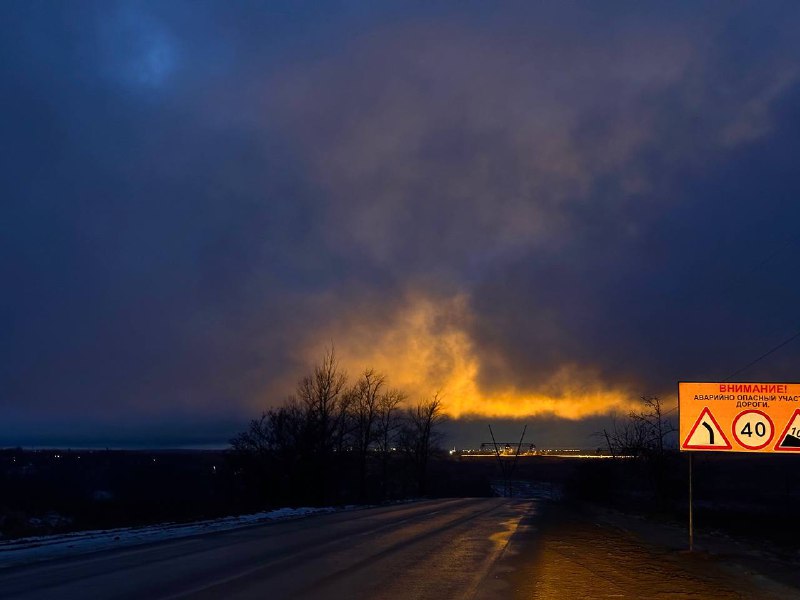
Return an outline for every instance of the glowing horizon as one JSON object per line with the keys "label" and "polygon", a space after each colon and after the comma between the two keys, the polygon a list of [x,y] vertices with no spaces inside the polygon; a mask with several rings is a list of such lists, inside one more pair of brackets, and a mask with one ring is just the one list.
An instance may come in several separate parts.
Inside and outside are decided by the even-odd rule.
{"label": "glowing horizon", "polygon": [[[419,293],[410,293],[388,322],[374,323],[353,319],[338,322],[324,333],[323,340],[333,340],[338,362],[352,379],[366,368],[372,368],[386,375],[388,386],[404,391],[412,402],[440,393],[446,414],[455,419],[474,417],[519,418],[538,416],[554,416],[570,420],[628,411],[635,406],[636,395],[628,388],[603,383],[590,368],[566,363],[534,389],[519,389],[511,385],[486,391],[481,386],[479,380],[481,366],[480,359],[464,326],[471,317],[464,295],[438,300]],[[317,362],[326,344],[309,344],[306,352],[309,365]]]}

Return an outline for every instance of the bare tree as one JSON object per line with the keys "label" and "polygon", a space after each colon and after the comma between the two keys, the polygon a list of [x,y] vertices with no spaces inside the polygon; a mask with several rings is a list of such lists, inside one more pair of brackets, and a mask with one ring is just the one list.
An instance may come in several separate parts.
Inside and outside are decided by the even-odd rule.
{"label": "bare tree", "polygon": [[381,390],[385,383],[385,376],[372,369],[366,369],[354,386],[352,392],[353,403],[352,408],[354,420],[354,429],[355,449],[358,455],[359,467],[360,494],[363,500],[366,496],[367,471],[368,463],[368,455],[375,436],[375,424],[378,413],[378,408]]}
{"label": "bare tree", "polygon": [[629,418],[620,421],[614,416],[612,423],[611,429],[603,429],[602,434],[606,440],[609,450],[613,456],[637,456],[642,454],[648,449],[648,435],[646,429],[640,421]]}
{"label": "bare tree", "polygon": [[233,451],[239,454],[257,457],[267,457],[270,453],[269,412],[263,412],[260,418],[251,420],[246,431],[239,433],[230,441]]}
{"label": "bare tree", "polygon": [[331,450],[334,444],[334,428],[338,425],[339,407],[347,380],[346,374],[339,368],[334,349],[330,348],[325,354],[322,363],[315,366],[312,375],[303,377],[298,384],[297,396],[306,408],[313,431],[315,440],[320,449]]}
{"label": "bare tree", "polygon": [[406,398],[405,394],[396,389],[392,389],[380,396],[378,400],[375,441],[381,458],[381,495],[386,496],[388,484],[388,472],[389,462],[396,435],[401,425],[401,407]]}
{"label": "bare tree", "polygon": [[644,444],[646,448],[660,457],[664,455],[665,443],[666,438],[676,431],[676,429],[672,422],[666,419],[663,410],[659,397],[655,396],[648,397],[642,396],[642,401],[645,407],[640,411],[631,411],[629,415],[630,419],[635,422],[640,424],[645,438]]}
{"label": "bare tree", "polygon": [[259,497],[270,498],[274,501],[296,497],[298,484],[303,478],[303,450],[307,433],[306,411],[291,398],[283,405],[264,412],[260,418],[251,421],[247,430],[239,434],[231,440],[232,449],[237,462],[244,467],[258,489]]}
{"label": "bare tree", "polygon": [[231,440],[231,444],[234,450],[258,456],[262,456],[286,453],[296,453],[297,448],[301,445],[304,436],[305,420],[304,412],[294,399],[290,398],[285,404],[264,412],[260,418],[251,420],[248,429]]}
{"label": "bare tree", "polygon": [[[405,409],[406,396],[400,390],[388,388],[386,375],[366,368],[352,386],[348,386],[346,373],[340,367],[332,346],[310,374],[299,380],[295,393],[285,405],[270,410],[251,422],[249,428],[232,440],[232,460],[239,460],[244,489],[271,502],[287,499],[292,502],[327,503],[331,501],[365,499],[373,489],[370,478],[372,467],[380,465],[380,493],[384,498],[392,494],[390,479],[398,484],[397,492],[406,493],[406,482],[417,483],[417,493],[425,494],[430,456],[440,440],[439,426],[444,420],[440,395]],[[403,451],[392,458],[395,447]]]}
{"label": "bare tree", "polygon": [[605,429],[600,433],[605,439],[609,450],[613,456],[621,454],[641,456],[646,455],[652,457],[664,457],[666,439],[677,430],[672,422],[666,418],[660,399],[655,396],[650,397],[642,396],[643,410],[632,410],[628,415],[627,419],[620,422],[615,418],[610,429]]}
{"label": "bare tree", "polygon": [[337,407],[333,430],[334,432],[334,451],[340,456],[347,450],[351,442],[352,435],[355,428],[352,408],[355,400],[352,389],[347,389],[341,396],[338,402]]}
{"label": "bare tree", "polygon": [[414,407],[408,409],[406,413],[406,423],[401,434],[402,444],[406,453],[412,458],[416,474],[419,493],[424,495],[427,488],[427,471],[431,454],[442,437],[438,427],[445,421],[440,394],[437,392],[431,400],[420,402]]}
{"label": "bare tree", "polygon": [[300,380],[297,390],[297,396],[306,409],[309,428],[309,445],[315,459],[316,467],[314,476],[318,485],[320,501],[324,501],[326,497],[327,480],[334,475],[329,471],[332,463],[331,457],[342,434],[342,416],[346,412],[341,410],[347,379],[346,373],[339,367],[334,348],[332,347],[325,352],[322,363],[315,366],[312,374]]}
{"label": "bare tree", "polygon": [[378,403],[376,442],[378,449],[381,453],[385,453],[390,452],[393,446],[395,434],[401,424],[401,407],[407,397],[401,390],[393,389],[380,396]]}

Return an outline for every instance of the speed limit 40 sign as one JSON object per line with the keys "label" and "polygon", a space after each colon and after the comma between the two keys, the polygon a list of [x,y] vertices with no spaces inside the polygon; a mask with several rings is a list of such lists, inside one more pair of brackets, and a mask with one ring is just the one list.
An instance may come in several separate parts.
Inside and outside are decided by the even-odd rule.
{"label": "speed limit 40 sign", "polygon": [[800,383],[776,383],[680,382],[679,386],[680,434],[680,449],[684,451],[770,452],[800,452]]}

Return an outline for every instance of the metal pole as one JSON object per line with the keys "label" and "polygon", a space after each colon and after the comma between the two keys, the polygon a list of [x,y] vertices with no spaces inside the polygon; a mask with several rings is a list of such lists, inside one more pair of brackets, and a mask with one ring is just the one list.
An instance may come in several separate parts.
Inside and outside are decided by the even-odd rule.
{"label": "metal pole", "polygon": [[689,452],[689,552],[693,552],[693,540],[694,536],[693,527],[693,456],[694,452]]}
{"label": "metal pole", "polygon": [[[521,447],[527,428],[527,423],[524,427],[522,434],[515,453],[511,468],[510,467],[509,479],[513,478],[513,475],[517,462]],[[510,491],[510,496],[513,497],[513,480],[511,480],[510,483],[511,490]]]}
{"label": "metal pole", "polygon": [[500,456],[498,447],[490,424],[488,426],[493,443],[497,460],[500,468],[503,479],[504,485],[504,492],[503,497],[507,497],[507,480],[505,466]]}

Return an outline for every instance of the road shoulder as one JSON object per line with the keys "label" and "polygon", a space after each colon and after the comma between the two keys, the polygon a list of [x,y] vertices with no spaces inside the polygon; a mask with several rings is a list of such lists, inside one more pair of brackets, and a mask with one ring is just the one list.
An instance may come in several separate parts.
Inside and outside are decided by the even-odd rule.
{"label": "road shoulder", "polygon": [[800,598],[798,589],[756,570],[745,568],[730,556],[704,551],[689,554],[679,542],[673,527],[608,511],[552,503],[543,505],[540,513],[525,519],[520,525],[502,558],[496,564],[478,599],[502,593],[509,597],[549,600],[584,598],[609,598],[680,597],[684,599],[706,600],[712,598],[724,600],[757,598],[763,600]]}

